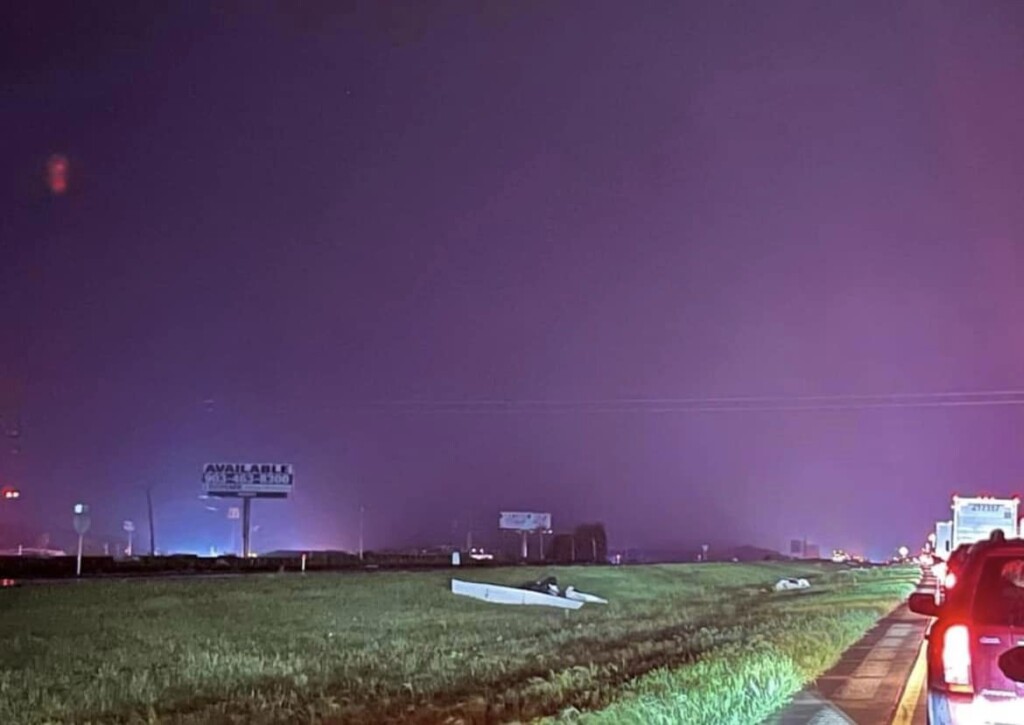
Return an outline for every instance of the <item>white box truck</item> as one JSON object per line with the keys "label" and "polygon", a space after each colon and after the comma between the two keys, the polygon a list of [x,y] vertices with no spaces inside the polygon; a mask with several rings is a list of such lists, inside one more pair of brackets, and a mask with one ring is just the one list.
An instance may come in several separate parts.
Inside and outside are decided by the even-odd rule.
{"label": "white box truck", "polygon": [[934,552],[935,556],[944,561],[948,560],[953,550],[952,541],[952,533],[953,521],[938,521],[936,524],[935,533]]}
{"label": "white box truck", "polygon": [[1001,529],[1007,538],[1016,538],[1018,533],[1019,498],[969,497],[954,496],[952,505],[953,517],[951,551],[955,551],[961,545],[975,543],[989,538],[993,531]]}

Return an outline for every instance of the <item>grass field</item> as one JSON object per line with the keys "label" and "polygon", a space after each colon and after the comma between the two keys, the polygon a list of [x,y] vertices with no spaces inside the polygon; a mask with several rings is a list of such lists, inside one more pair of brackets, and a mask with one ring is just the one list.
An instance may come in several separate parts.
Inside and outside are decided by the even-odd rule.
{"label": "grass field", "polygon": [[[609,606],[587,606],[576,612],[493,605],[454,596],[447,590],[450,572],[277,575],[173,581],[95,581],[0,590],[0,723],[87,722],[487,722],[509,720],[610,723],[755,723],[779,707],[795,690],[831,665],[840,653],[913,588],[916,570],[891,568],[843,572],[826,565],[764,563],[583,568],[511,569],[460,572],[464,578],[515,584],[550,572],[566,584],[610,598]],[[807,592],[773,593],[768,588],[781,576],[807,576],[814,586]]]}

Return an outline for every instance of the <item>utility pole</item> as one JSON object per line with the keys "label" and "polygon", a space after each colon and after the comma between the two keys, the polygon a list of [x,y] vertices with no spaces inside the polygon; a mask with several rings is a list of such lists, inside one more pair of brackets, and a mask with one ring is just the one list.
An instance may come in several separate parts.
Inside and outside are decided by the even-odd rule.
{"label": "utility pole", "polygon": [[154,515],[152,499],[152,487],[147,487],[147,496],[148,514],[150,538],[150,556],[156,556],[155,536]]}
{"label": "utility pole", "polygon": [[359,516],[359,530],[358,553],[360,561],[362,561],[364,557],[364,506],[360,505]]}

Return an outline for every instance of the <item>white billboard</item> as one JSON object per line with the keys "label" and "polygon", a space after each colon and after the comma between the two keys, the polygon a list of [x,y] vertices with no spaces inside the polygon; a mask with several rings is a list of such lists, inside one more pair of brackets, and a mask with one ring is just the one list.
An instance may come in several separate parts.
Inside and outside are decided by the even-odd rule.
{"label": "white billboard", "polygon": [[245,463],[207,463],[203,470],[203,484],[205,495],[219,497],[241,497],[280,498],[287,497],[292,491],[294,480],[293,468],[291,464]]}
{"label": "white billboard", "polygon": [[551,513],[523,512],[500,512],[499,523],[499,529],[526,531],[549,530],[551,527]]}

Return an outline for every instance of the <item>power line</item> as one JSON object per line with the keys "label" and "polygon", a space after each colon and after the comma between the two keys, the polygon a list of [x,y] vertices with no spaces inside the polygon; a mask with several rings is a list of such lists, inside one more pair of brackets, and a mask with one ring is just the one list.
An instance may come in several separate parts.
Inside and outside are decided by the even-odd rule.
{"label": "power line", "polygon": [[866,393],[846,393],[822,395],[743,395],[696,397],[622,397],[600,398],[488,398],[464,399],[407,398],[392,400],[381,400],[374,403],[383,406],[414,406],[418,404],[452,404],[458,406],[496,406],[500,404],[585,404],[620,403],[687,403],[803,401],[888,399],[894,398],[995,397],[1015,396],[1024,397],[1024,387],[992,390],[959,390],[928,392]]}
{"label": "power line", "polygon": [[406,400],[381,401],[371,404],[373,409],[415,413],[508,414],[541,413],[652,413],[657,414],[763,412],[813,412],[926,408],[1002,407],[1024,405],[1024,389],[999,390],[886,393],[882,394],[855,394],[800,396],[747,396],[672,398],[668,397],[592,399],[532,399]]}

